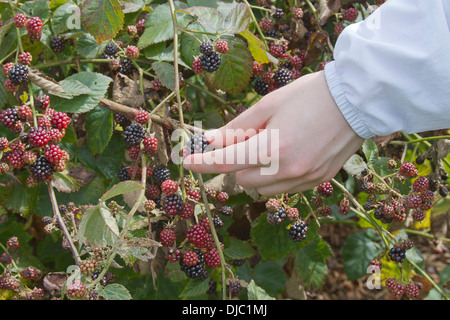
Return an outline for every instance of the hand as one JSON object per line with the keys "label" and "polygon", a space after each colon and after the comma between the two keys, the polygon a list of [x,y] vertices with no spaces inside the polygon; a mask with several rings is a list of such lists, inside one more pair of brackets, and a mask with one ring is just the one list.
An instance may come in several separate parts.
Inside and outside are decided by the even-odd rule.
{"label": "hand", "polygon": [[[264,96],[261,100],[223,127],[205,133],[205,137],[212,146],[223,148],[201,154],[192,154],[185,158],[183,164],[186,169],[201,173],[236,173],[237,183],[245,188],[256,188],[261,195],[269,196],[284,193],[293,193],[308,190],[334,177],[344,164],[361,146],[364,140],[355,133],[341,113],[329,91],[324,73],[321,71],[316,73],[305,75],[285,86]],[[266,169],[270,165],[262,155],[271,155],[279,170],[274,174],[264,174],[262,170]],[[233,151],[236,157],[242,156],[247,161],[231,161],[226,155]],[[254,149],[255,145],[259,151],[257,158]],[[270,132],[278,132],[279,136],[274,135]],[[252,157],[256,157],[256,161],[251,161]]]}

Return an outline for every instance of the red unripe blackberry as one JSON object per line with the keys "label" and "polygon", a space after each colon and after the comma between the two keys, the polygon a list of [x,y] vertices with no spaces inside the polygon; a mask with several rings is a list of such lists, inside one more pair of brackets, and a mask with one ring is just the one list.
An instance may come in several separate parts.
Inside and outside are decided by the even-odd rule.
{"label": "red unripe blackberry", "polygon": [[405,294],[407,298],[412,299],[416,298],[419,296],[420,292],[419,287],[417,284],[413,283],[408,283],[406,286],[405,290]]}
{"label": "red unripe blackberry", "polygon": [[17,237],[15,236],[13,236],[9,238],[6,243],[8,247],[13,248],[18,247],[19,245],[19,241]]}
{"label": "red unripe blackberry", "polygon": [[299,20],[300,19],[303,17],[303,12],[302,8],[298,7],[296,7],[292,9],[292,13],[295,19]]}
{"label": "red unripe blackberry", "polygon": [[43,24],[40,18],[38,17],[31,17],[27,22],[26,27],[29,34],[40,34],[42,30]]}
{"label": "red unripe blackberry", "polygon": [[38,279],[42,276],[42,272],[40,270],[30,266],[23,269],[22,269],[20,273],[23,278],[28,279],[34,279],[34,280]]}
{"label": "red unripe blackberry", "polygon": [[339,214],[342,215],[347,215],[349,213],[350,209],[349,200],[345,198],[342,200],[341,201],[338,210]]}
{"label": "red unripe blackberry", "polygon": [[140,166],[136,164],[133,164],[129,166],[127,170],[128,176],[133,179],[137,179],[140,180],[142,176],[142,170]]}
{"label": "red unripe blackberry", "polygon": [[138,34],[138,35],[142,35],[145,30],[145,25],[144,27],[145,21],[145,19],[141,19],[137,21],[136,26]]}
{"label": "red unripe blackberry", "polygon": [[332,213],[332,208],[330,206],[326,205],[322,207],[321,207],[316,210],[317,215],[326,217],[331,215]]}
{"label": "red unripe blackberry", "polygon": [[12,167],[17,168],[21,168],[23,167],[25,163],[23,159],[24,150],[14,150],[8,155],[8,159]]}
{"label": "red unripe blackberry", "polygon": [[75,280],[69,284],[66,289],[67,294],[70,299],[82,299],[85,295],[87,291],[85,284],[79,280]]}
{"label": "red unripe blackberry", "polygon": [[31,118],[33,114],[31,108],[25,105],[24,105],[17,107],[17,113],[20,119],[22,120],[26,120]]}
{"label": "red unripe blackberry", "polygon": [[37,108],[44,109],[44,110],[48,108],[50,104],[50,99],[48,95],[44,94],[40,94],[36,97],[35,104],[35,105]]}
{"label": "red unripe blackberry", "polygon": [[187,190],[186,192],[189,199],[190,199],[197,202],[200,200],[201,196],[200,192],[197,190]]}
{"label": "red unripe blackberry", "polygon": [[9,171],[9,165],[6,163],[0,163],[0,175]]}
{"label": "red unripe blackberry", "polygon": [[120,67],[120,61],[116,59],[112,59],[108,64],[109,68],[112,70],[118,70]]}
{"label": "red unripe blackberry", "polygon": [[380,271],[382,268],[382,262],[380,260],[376,259],[371,261],[370,260],[369,266],[372,266],[373,268],[372,273],[380,272]]}
{"label": "red unripe blackberry", "polygon": [[45,149],[45,153],[44,155],[47,160],[51,163],[54,164],[56,163],[63,158],[64,154],[62,149],[57,145],[50,145]]}
{"label": "red unripe blackberry", "polygon": [[16,92],[18,89],[18,85],[13,83],[10,79],[6,79],[4,83],[4,87],[7,92],[12,93]]}
{"label": "red unripe blackberry", "polygon": [[204,227],[200,224],[195,224],[187,229],[186,236],[190,243],[194,244],[197,248],[201,248],[204,246],[206,238],[207,233]]}
{"label": "red unripe blackberry", "polygon": [[420,195],[416,193],[414,193],[407,196],[406,197],[406,205],[407,207],[412,209],[416,208],[420,208],[420,207],[422,204],[422,200]]}
{"label": "red unripe blackberry", "polygon": [[16,27],[21,28],[23,28],[27,26],[27,23],[28,19],[24,14],[20,13],[19,13],[15,15],[13,21]]}
{"label": "red unripe blackberry", "polygon": [[143,139],[143,152],[150,156],[156,154],[158,145],[158,140],[156,139],[158,138],[147,136]]}
{"label": "red unripe blackberry", "polygon": [[32,55],[28,52],[24,52],[20,54],[19,54],[18,58],[18,62],[22,65],[30,65],[32,60]]}
{"label": "red unripe blackberry", "polygon": [[0,277],[0,289],[9,290],[16,290],[19,286],[20,284],[18,280],[11,278],[5,275],[4,275]]}
{"label": "red unripe blackberry", "polygon": [[228,201],[229,197],[228,193],[223,191],[221,192],[219,192],[217,196],[217,200],[220,202],[224,203]]}
{"label": "red unripe blackberry", "polygon": [[168,247],[172,246],[176,239],[176,235],[174,230],[172,229],[167,229],[169,228],[162,230],[160,234],[160,240],[162,245]]}
{"label": "red unripe blackberry", "polygon": [[198,261],[198,257],[197,253],[191,250],[188,250],[183,256],[183,263],[187,266],[194,266],[196,265]]}
{"label": "red unripe blackberry", "polygon": [[332,195],[333,193],[333,187],[331,183],[330,182],[326,182],[321,184],[317,187],[317,191],[320,196],[324,197],[328,197]]}
{"label": "red unripe blackberry", "polygon": [[229,49],[228,46],[228,42],[223,40],[220,40],[216,42],[216,51],[223,54],[227,53]]}
{"label": "red unripe blackberry", "polygon": [[270,198],[265,204],[266,209],[270,210],[271,211],[276,211],[280,206],[280,202],[276,199],[274,198]]}
{"label": "red unripe blackberry", "polygon": [[413,163],[409,162],[405,162],[400,166],[399,170],[399,174],[405,177],[412,178],[410,177],[415,177],[418,175],[418,171]]}
{"label": "red unripe blackberry", "polygon": [[169,196],[175,194],[178,189],[178,186],[176,182],[172,180],[168,179],[169,180],[165,180],[161,185],[161,190],[165,195]]}
{"label": "red unripe blackberry", "polygon": [[158,91],[158,89],[159,91],[162,85],[159,79],[155,79],[151,81],[153,82],[152,83],[154,90]]}
{"label": "red unripe blackberry", "polygon": [[201,63],[201,59],[198,58],[194,60],[192,64],[192,67],[193,71],[197,74],[201,74],[199,73],[203,72],[203,68]]}
{"label": "red unripe blackberry", "polygon": [[297,55],[293,55],[290,60],[290,64],[296,69],[301,69],[304,63],[302,58]]}
{"label": "red unripe blackberry", "polygon": [[208,267],[213,268],[220,266],[220,256],[218,251],[216,248],[212,248],[204,254],[205,263]]}
{"label": "red unripe blackberry", "polygon": [[386,285],[391,291],[394,295],[396,298],[400,297],[404,294],[406,287],[401,284],[394,278],[388,278],[385,283]]}
{"label": "red unripe blackberry", "polygon": [[275,24],[274,23],[274,22],[266,18],[263,18],[260,22],[259,24],[261,29],[265,32],[267,32],[273,29]]}
{"label": "red unripe blackberry", "polygon": [[145,194],[147,198],[152,199],[150,200],[155,200],[159,198],[160,194],[160,190],[158,186],[154,185],[148,185],[146,188]]}
{"label": "red unripe blackberry", "polygon": [[137,27],[134,25],[128,25],[127,28],[127,33],[131,35],[136,35],[137,33]]}
{"label": "red unripe blackberry", "polygon": [[254,61],[253,64],[252,68],[254,76],[255,75],[261,75],[264,71],[264,64],[262,62]]}
{"label": "red unripe blackberry", "polygon": [[62,112],[55,111],[52,116],[51,120],[52,124],[53,127],[59,129],[66,129],[70,122],[70,119],[66,113]]}
{"label": "red unripe blackberry", "polygon": [[130,46],[127,46],[125,53],[128,58],[132,60],[138,58],[140,53],[138,47],[132,45],[128,45]]}
{"label": "red unripe blackberry", "polygon": [[5,253],[3,253],[0,258],[0,262],[7,265],[11,263],[12,262],[12,258],[9,254]]}
{"label": "red unripe blackberry", "polygon": [[164,210],[167,215],[172,216],[176,215],[180,212],[183,205],[183,201],[181,197],[177,194],[174,194],[167,196],[164,198],[164,202],[163,204]]}
{"label": "red unripe blackberry", "polygon": [[426,190],[420,193],[420,198],[421,196],[422,201],[427,202],[432,201],[434,198],[434,192],[433,192],[430,190]]}
{"label": "red unripe blackberry", "polygon": [[351,6],[344,11],[342,15],[343,20],[349,21],[352,22],[356,20],[358,16],[358,11],[355,7]]}
{"label": "red unripe blackberry", "polygon": [[175,249],[169,249],[168,252],[168,259],[172,261],[170,262],[175,262],[181,259],[182,255],[181,250],[177,248]]}
{"label": "red unripe blackberry", "polygon": [[207,279],[208,278],[208,274],[205,265],[203,254],[200,250],[196,249],[194,251],[196,252],[198,256],[198,260],[196,264],[193,266],[188,266],[183,262],[183,258],[179,260],[180,265],[180,269],[190,278],[197,279],[202,281]]}
{"label": "red unripe blackberry", "polygon": [[34,163],[37,159],[38,156],[36,152],[29,150],[26,151],[25,150],[22,156],[22,159],[24,163],[29,165]]}
{"label": "red unripe blackberry", "polygon": [[28,36],[31,42],[40,41],[42,36],[42,32],[28,32]]}
{"label": "red unripe blackberry", "polygon": [[2,151],[6,150],[9,146],[9,142],[7,138],[5,137],[0,137],[0,151]]}
{"label": "red unripe blackberry", "polygon": [[48,133],[45,129],[39,127],[34,127],[29,130],[28,135],[28,140],[29,144],[33,147],[41,147],[46,146],[50,139],[50,137]]}
{"label": "red unripe blackberry", "polygon": [[334,31],[336,35],[340,35],[344,29],[345,27],[340,23],[336,23],[334,27]]}
{"label": "red unripe blackberry", "polygon": [[416,208],[412,214],[412,217],[414,221],[419,221],[417,222],[423,221],[426,215],[424,211],[422,209],[418,208],[417,210]]}
{"label": "red unripe blackberry", "polygon": [[297,208],[292,207],[288,207],[286,208],[286,212],[287,218],[291,221],[296,221],[299,217],[299,212]]}
{"label": "red unripe blackberry", "polygon": [[129,149],[129,155],[132,160],[134,160],[138,159],[138,158],[140,154],[140,146],[134,146],[130,148]]}
{"label": "red unripe blackberry", "polygon": [[7,62],[9,63],[5,63],[2,67],[3,73],[6,75],[8,75],[11,69],[14,65],[14,63],[12,62]]}
{"label": "red unripe blackberry", "polygon": [[426,177],[422,176],[420,176],[413,182],[412,189],[417,192],[421,192],[427,190],[429,186],[429,181]]}
{"label": "red unripe blackberry", "polygon": [[143,110],[139,110],[136,114],[136,115],[134,120],[138,123],[143,125],[147,124],[150,118],[150,114],[147,111]]}
{"label": "red unripe blackberry", "polygon": [[188,201],[185,201],[179,213],[180,218],[184,219],[188,219],[194,215],[194,208],[193,204]]}

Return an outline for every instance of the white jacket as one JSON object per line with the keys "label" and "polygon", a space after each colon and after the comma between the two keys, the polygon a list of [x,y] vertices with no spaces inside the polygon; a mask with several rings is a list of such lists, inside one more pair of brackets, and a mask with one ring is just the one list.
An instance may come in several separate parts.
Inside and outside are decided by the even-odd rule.
{"label": "white jacket", "polygon": [[387,135],[397,131],[411,133],[450,128],[450,0],[389,0],[363,21],[349,25],[338,38],[334,52],[334,60],[325,66],[325,73],[329,89],[345,118],[358,135],[364,138]]}

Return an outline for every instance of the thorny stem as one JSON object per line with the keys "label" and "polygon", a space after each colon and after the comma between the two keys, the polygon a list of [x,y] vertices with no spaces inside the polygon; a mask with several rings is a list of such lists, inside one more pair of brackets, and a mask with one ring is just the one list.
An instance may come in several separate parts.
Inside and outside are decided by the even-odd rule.
{"label": "thorny stem", "polygon": [[213,219],[210,210],[206,193],[203,181],[201,174],[198,174],[198,181],[199,187],[201,191],[202,198],[210,225],[211,233],[214,239],[216,247],[219,253],[221,266],[222,276],[222,295],[224,300],[226,300],[226,287],[225,260],[223,252],[213,223]]}
{"label": "thorny stem", "polygon": [[64,222],[60,213],[55,194],[54,190],[52,186],[51,182],[46,182],[52,206],[53,211],[58,221],[59,226],[61,229],[69,244],[69,247],[72,252],[76,265],[79,265],[80,261],[80,257],[78,252],[73,242],[70,234]]}
{"label": "thorny stem", "polygon": [[304,202],[307,206],[309,211],[310,211],[310,213],[314,218],[316,221],[318,225],[319,228],[320,226],[320,224],[318,219],[317,218],[313,209],[309,203],[309,202],[302,192],[299,193],[299,194],[302,198]]}

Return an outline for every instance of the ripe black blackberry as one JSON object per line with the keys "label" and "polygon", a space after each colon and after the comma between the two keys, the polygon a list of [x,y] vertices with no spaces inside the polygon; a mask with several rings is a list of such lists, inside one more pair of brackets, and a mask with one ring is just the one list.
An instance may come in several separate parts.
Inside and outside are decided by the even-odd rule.
{"label": "ripe black blackberry", "polygon": [[183,201],[181,197],[177,194],[172,194],[174,195],[166,196],[164,199],[164,210],[167,215],[173,216],[178,214],[181,210],[183,206]]}
{"label": "ripe black blackberry", "polygon": [[276,39],[280,39],[281,37],[280,33],[278,32],[274,29],[273,29],[266,32],[265,36],[271,38]]}
{"label": "ripe black blackberry", "polygon": [[52,176],[53,172],[52,168],[52,164],[44,157],[41,156],[31,165],[29,167],[32,176],[38,181],[42,181],[46,180]]}
{"label": "ripe black blackberry", "polygon": [[205,41],[200,44],[199,50],[201,54],[208,55],[212,53],[213,52],[213,48],[212,43],[208,41]]}
{"label": "ripe black blackberry", "polygon": [[257,78],[254,85],[254,89],[256,93],[262,96],[266,95],[268,92],[269,85],[264,82],[261,78]]}
{"label": "ripe black blackberry", "polygon": [[192,266],[188,266],[183,262],[183,258],[179,259],[180,268],[189,278],[201,280],[202,281],[207,279],[208,278],[208,274],[205,265],[204,257],[202,251],[198,249],[193,250],[197,255],[198,256],[198,260],[196,264]]}
{"label": "ripe black blackberry", "polygon": [[388,254],[391,260],[395,262],[402,263],[405,259],[406,257],[405,250],[401,247],[394,245],[393,249],[392,247]]}
{"label": "ripe black blackberry", "polygon": [[121,58],[119,62],[119,66],[118,71],[123,74],[128,75],[132,73],[134,69],[134,67],[130,59],[126,58]]}
{"label": "ripe black blackberry", "polygon": [[118,174],[119,180],[122,181],[130,180],[131,179],[129,175],[128,176],[128,171],[127,167],[123,166],[119,169]]}
{"label": "ripe black blackberry", "polygon": [[108,43],[105,48],[104,53],[107,56],[111,57],[115,57],[119,50],[119,48],[115,45],[117,44],[112,43]]}
{"label": "ripe black blackberry", "polygon": [[128,147],[138,146],[145,136],[145,132],[143,127],[140,125],[136,124],[132,124],[128,126],[124,130],[123,134],[123,138],[125,142]]}
{"label": "ripe black blackberry", "polygon": [[306,238],[306,233],[308,229],[307,225],[303,222],[297,222],[292,224],[289,230],[289,238],[295,242],[300,242]]}
{"label": "ripe black blackberry", "polygon": [[289,70],[285,68],[280,68],[282,69],[277,70],[274,75],[273,78],[276,84],[280,87],[284,86],[292,80],[292,74]]}
{"label": "ripe black blackberry", "polygon": [[268,211],[267,216],[267,222],[270,224],[275,225],[281,223],[286,217],[286,212],[284,208],[283,207],[279,207],[277,210],[273,211]]}
{"label": "ripe black blackberry", "polygon": [[53,51],[56,52],[60,52],[64,50],[65,46],[65,40],[59,35],[55,35],[57,36],[53,36],[50,41],[50,45]]}
{"label": "ripe black blackberry", "polygon": [[204,153],[206,149],[209,144],[203,134],[196,134],[194,135],[193,135],[188,143],[188,149],[190,152],[190,154],[199,153]]}
{"label": "ripe black blackberry", "polygon": [[157,184],[160,185],[166,180],[170,179],[170,171],[167,167],[160,165],[162,166],[159,166],[154,169],[152,177]]}
{"label": "ripe black blackberry", "polygon": [[18,85],[23,82],[28,80],[28,70],[27,66],[18,64],[12,66],[8,74],[8,79],[13,83]]}
{"label": "ripe black blackberry", "polygon": [[216,71],[219,67],[221,62],[221,58],[216,52],[212,52],[208,54],[203,54],[200,58],[202,68],[206,71],[208,72],[212,72]]}
{"label": "ripe black blackberry", "polygon": [[213,218],[213,222],[215,227],[218,228],[220,228],[224,226],[224,223],[222,219],[218,216],[217,216]]}
{"label": "ripe black blackberry", "polygon": [[276,19],[280,19],[284,17],[284,12],[282,8],[276,8],[275,13],[274,11],[273,17]]}
{"label": "ripe black blackberry", "polygon": [[226,289],[227,295],[231,295],[233,297],[237,296],[242,289],[243,288],[239,280],[235,279],[235,280],[230,281],[228,285],[226,285]]}

